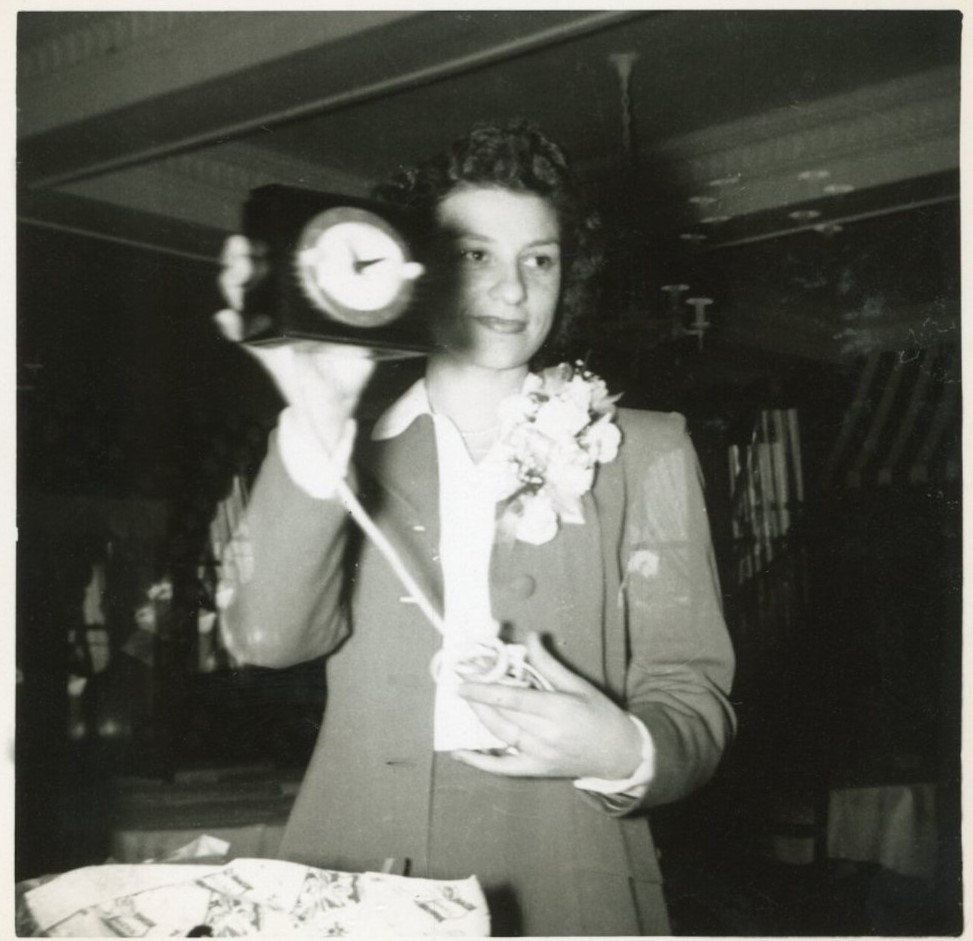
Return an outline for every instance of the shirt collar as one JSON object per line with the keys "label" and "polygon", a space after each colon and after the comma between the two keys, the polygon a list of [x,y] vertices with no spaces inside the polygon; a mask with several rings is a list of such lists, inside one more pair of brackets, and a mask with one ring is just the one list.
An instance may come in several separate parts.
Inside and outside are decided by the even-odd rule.
{"label": "shirt collar", "polygon": [[389,440],[400,435],[421,415],[433,415],[426,385],[425,378],[420,378],[395,402],[381,415],[373,427],[370,437],[375,441]]}
{"label": "shirt collar", "polygon": [[425,379],[423,378],[417,381],[394,403],[382,414],[372,429],[371,439],[377,441],[389,440],[402,434],[419,416],[432,414]]}

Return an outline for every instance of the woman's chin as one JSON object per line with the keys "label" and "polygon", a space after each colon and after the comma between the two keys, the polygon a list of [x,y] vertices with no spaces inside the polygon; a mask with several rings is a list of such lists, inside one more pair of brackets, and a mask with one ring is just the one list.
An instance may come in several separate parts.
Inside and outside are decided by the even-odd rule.
{"label": "woman's chin", "polygon": [[433,359],[439,359],[450,362],[455,365],[474,367],[485,370],[498,371],[516,370],[528,366],[532,355],[529,349],[508,349],[486,348],[478,344],[448,345],[440,344],[429,357]]}

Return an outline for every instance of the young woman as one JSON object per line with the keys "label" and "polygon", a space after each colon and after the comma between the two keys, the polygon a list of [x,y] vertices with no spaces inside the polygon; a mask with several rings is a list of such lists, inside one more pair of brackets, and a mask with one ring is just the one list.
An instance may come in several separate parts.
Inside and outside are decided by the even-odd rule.
{"label": "young woman", "polygon": [[[428,214],[436,223],[440,290],[435,306],[438,343],[422,379],[371,428],[358,430],[351,416],[372,367],[366,360],[288,347],[259,353],[288,401],[250,502],[243,530],[245,564],[227,565],[223,619],[231,650],[248,662],[279,667],[327,654],[329,696],[320,738],[283,841],[282,856],[319,866],[355,871],[379,868],[389,856],[408,862],[410,874],[435,878],[478,877],[489,899],[495,935],[626,935],[668,933],[660,875],[645,810],[686,795],[710,778],[733,731],[728,697],[734,663],[722,616],[696,462],[681,416],[608,408],[622,439],[616,456],[607,447],[590,486],[553,529],[507,529],[496,474],[509,452],[511,403],[541,382],[529,372],[533,361],[584,300],[584,283],[594,269],[593,229],[562,151],[535,128],[481,126],[444,154],[404,175],[383,194]],[[470,681],[434,681],[429,666],[441,648],[498,635],[526,647],[528,661],[552,689]],[[333,487],[345,474],[443,618],[446,637],[434,630],[371,543],[357,539]],[[226,296],[238,303],[248,272],[246,244],[234,242],[223,274]]]}

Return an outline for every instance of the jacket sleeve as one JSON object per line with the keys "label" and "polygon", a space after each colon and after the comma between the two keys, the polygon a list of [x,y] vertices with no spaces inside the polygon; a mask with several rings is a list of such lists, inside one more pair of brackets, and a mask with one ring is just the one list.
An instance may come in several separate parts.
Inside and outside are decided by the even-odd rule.
{"label": "jacket sleeve", "polygon": [[642,428],[633,428],[624,445],[628,507],[622,555],[623,603],[627,606],[630,657],[626,675],[626,704],[629,711],[645,723],[656,749],[656,772],[640,805],[647,808],[680,799],[705,783],[712,776],[736,727],[729,696],[734,670],[734,657],[724,620],[698,461],[681,416],[644,413]]}
{"label": "jacket sleeve", "polygon": [[333,652],[349,633],[343,602],[344,555],[347,541],[346,513],[339,500],[311,498],[292,481],[282,461],[275,432],[243,517],[223,557],[217,601],[221,609],[221,627],[228,650],[242,662],[279,669]]}

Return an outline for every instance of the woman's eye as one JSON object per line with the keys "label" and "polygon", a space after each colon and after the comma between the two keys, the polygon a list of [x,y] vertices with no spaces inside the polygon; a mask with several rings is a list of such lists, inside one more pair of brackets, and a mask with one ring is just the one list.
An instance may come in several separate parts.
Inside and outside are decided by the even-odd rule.
{"label": "woman's eye", "polygon": [[557,259],[554,255],[548,254],[534,254],[526,257],[525,262],[527,266],[542,271],[546,271],[552,269],[557,263]]}
{"label": "woman's eye", "polygon": [[463,263],[473,265],[483,264],[487,258],[487,253],[481,249],[467,248],[469,249],[459,249],[458,256]]}

